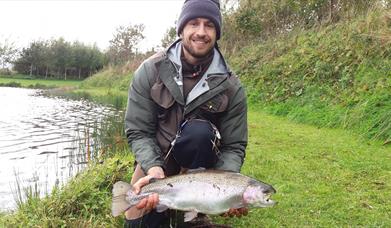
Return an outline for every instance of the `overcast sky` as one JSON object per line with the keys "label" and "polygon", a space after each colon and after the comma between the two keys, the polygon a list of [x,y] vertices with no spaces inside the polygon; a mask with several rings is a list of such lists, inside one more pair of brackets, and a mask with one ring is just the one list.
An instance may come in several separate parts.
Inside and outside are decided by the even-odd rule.
{"label": "overcast sky", "polygon": [[11,40],[19,47],[27,46],[31,41],[41,39],[45,40],[62,37],[67,41],[72,41],[77,40],[87,44],[96,44],[103,50],[107,48],[116,28],[122,25],[135,24],[145,24],[144,34],[146,37],[139,45],[141,50],[146,50],[160,45],[160,41],[169,27],[174,26],[181,9],[184,0],[124,0],[120,1],[90,0],[65,0],[67,1],[54,0],[38,1],[34,0],[24,1],[16,0],[10,1],[0,0],[0,42],[4,42],[5,39]]}

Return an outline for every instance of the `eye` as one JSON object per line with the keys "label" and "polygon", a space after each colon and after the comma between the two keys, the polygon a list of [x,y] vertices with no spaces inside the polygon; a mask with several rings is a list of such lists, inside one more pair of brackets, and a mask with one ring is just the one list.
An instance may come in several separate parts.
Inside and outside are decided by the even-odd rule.
{"label": "eye", "polygon": [[189,25],[193,27],[197,26],[198,24],[196,20],[191,20],[188,22],[188,26]]}
{"label": "eye", "polygon": [[210,28],[215,28],[214,23],[210,22],[209,22],[205,25]]}

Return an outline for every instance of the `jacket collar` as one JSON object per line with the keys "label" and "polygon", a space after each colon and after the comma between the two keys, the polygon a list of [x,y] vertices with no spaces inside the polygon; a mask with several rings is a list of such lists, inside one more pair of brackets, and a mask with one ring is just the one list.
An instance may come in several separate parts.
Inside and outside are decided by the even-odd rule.
{"label": "jacket collar", "polygon": [[178,38],[165,52],[167,59],[166,58],[167,63],[171,62],[174,67],[176,72],[170,71],[168,64],[164,66],[161,65],[161,77],[162,81],[166,84],[171,93],[178,102],[183,105],[188,105],[194,101],[203,94],[208,93],[222,83],[227,77],[231,73],[223,57],[216,44],[213,59],[208,69],[204,74],[199,81],[190,92],[187,97],[186,101],[184,100],[183,93],[183,80],[182,71],[181,56],[182,40]]}

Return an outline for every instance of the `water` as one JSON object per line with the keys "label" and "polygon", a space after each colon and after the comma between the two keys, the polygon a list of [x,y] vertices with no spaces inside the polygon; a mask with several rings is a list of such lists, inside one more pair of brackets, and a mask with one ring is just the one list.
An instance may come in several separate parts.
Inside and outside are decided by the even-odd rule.
{"label": "water", "polygon": [[85,101],[77,101],[58,98],[51,98],[39,95],[40,90],[0,87],[0,210],[4,211],[15,208],[16,179],[22,187],[33,186],[37,184],[41,195],[49,194],[55,184],[63,184],[86,166],[87,157],[86,153],[88,144],[90,150],[96,149],[91,135],[99,122],[114,112],[111,108]]}

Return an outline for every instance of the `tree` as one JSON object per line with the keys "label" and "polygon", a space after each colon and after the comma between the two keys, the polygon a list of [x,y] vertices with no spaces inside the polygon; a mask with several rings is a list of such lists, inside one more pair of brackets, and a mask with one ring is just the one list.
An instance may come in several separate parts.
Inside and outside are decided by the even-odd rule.
{"label": "tree", "polygon": [[171,27],[167,29],[165,34],[162,40],[161,41],[161,45],[163,48],[167,48],[169,45],[175,41],[177,37],[176,29],[175,27]]}
{"label": "tree", "polygon": [[4,42],[0,42],[0,64],[3,69],[7,68],[7,65],[13,62],[14,58],[15,58],[17,53],[17,49],[15,48],[13,43],[9,42],[8,39],[5,39]]}
{"label": "tree", "polygon": [[144,25],[142,23],[137,25],[120,26],[116,30],[116,34],[115,32],[114,37],[110,42],[110,46],[107,54],[110,63],[115,64],[120,64],[124,63],[132,58],[136,53],[136,45],[145,37],[142,33],[144,29]]}

